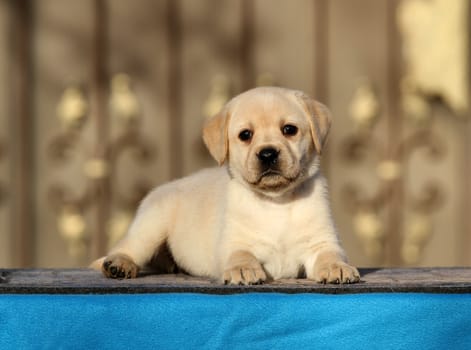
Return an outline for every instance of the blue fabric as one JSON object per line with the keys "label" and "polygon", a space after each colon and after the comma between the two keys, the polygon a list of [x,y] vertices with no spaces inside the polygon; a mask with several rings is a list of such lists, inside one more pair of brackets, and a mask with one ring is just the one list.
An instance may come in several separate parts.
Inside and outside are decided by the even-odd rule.
{"label": "blue fabric", "polygon": [[471,294],[451,295],[417,294],[373,294],[339,295],[300,294],[290,295],[271,294],[247,294],[223,296],[195,294],[88,295],[0,295],[0,349],[293,349],[471,349]]}

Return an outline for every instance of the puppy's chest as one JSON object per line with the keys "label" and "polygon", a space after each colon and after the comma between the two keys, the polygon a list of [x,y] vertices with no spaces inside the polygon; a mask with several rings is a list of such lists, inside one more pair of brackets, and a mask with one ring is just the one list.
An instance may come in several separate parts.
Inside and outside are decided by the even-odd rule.
{"label": "puppy's chest", "polygon": [[274,253],[279,254],[289,254],[292,250],[302,249],[302,246],[308,243],[312,224],[311,220],[312,216],[308,215],[305,207],[297,205],[281,205],[274,203],[254,203],[246,205],[241,205],[234,216],[234,239],[243,241],[250,245],[261,254],[265,251],[267,256]]}
{"label": "puppy's chest", "polygon": [[[309,222],[306,220],[296,220],[296,216],[289,210],[275,210],[266,215],[265,221],[258,218],[251,218],[254,220],[247,222],[244,232],[248,235],[242,238],[248,245],[248,249],[263,265],[266,271],[275,279],[293,277],[297,277],[305,259],[306,254],[309,250],[309,245],[312,238],[312,230],[309,229]],[[245,234],[240,232],[238,234]]]}
{"label": "puppy's chest", "polygon": [[246,250],[252,253],[262,263],[269,274],[276,279],[287,277],[297,277],[299,272],[314,237],[313,226],[314,217],[311,212],[310,204],[301,202],[281,204],[268,202],[248,201],[241,201],[230,207],[228,212],[230,220],[227,228],[229,251],[240,250]]}

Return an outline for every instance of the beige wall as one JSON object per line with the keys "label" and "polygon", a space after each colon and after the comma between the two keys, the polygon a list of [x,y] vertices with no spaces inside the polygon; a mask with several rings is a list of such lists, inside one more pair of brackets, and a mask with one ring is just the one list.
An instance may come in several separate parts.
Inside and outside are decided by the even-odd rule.
{"label": "beige wall", "polygon": [[[149,188],[213,163],[203,146],[199,133],[209,105],[216,108],[227,98],[261,81],[303,90],[319,98],[332,109],[334,121],[323,166],[329,180],[334,214],[341,236],[353,263],[362,266],[389,265],[471,265],[470,243],[470,171],[469,162],[471,123],[468,115],[458,117],[441,103],[429,104],[431,118],[418,126],[401,111],[401,78],[406,70],[401,43],[402,39],[396,27],[396,2],[384,0],[330,1],[264,1],[215,0],[193,1],[146,1],[115,0],[106,2],[104,22],[108,28],[106,53],[101,59],[108,77],[108,94],[101,103],[107,108],[108,140],[97,138],[94,107],[96,52],[94,46],[96,1],[48,0],[33,2],[28,56],[31,63],[30,96],[15,96],[20,101],[31,104],[30,117],[33,136],[28,149],[34,160],[29,169],[34,200],[32,217],[22,218],[21,210],[12,208],[10,199],[16,195],[10,185],[12,169],[18,165],[10,149],[14,115],[11,115],[10,66],[15,56],[10,50],[15,19],[12,2],[1,0],[0,8],[0,185],[7,194],[0,199],[0,266],[21,265],[14,257],[29,244],[34,266],[68,267],[85,265],[92,257],[92,247],[98,235],[108,242],[123,233],[142,194]],[[56,112],[63,93],[68,87],[78,87],[86,106],[80,127],[73,128]],[[417,143],[428,133],[433,133],[433,140],[422,147],[410,146],[396,165],[402,176],[390,179],[377,172],[408,139]],[[352,101],[377,104],[376,118],[369,129],[361,131],[352,117]],[[12,243],[19,234],[10,222],[19,218],[32,222],[31,240],[19,247]],[[414,203],[430,186],[438,191],[440,200],[424,209]],[[100,177],[103,163],[92,162],[98,149],[107,145],[112,152]],[[353,158],[351,141],[371,140],[359,157]],[[125,73],[131,82],[113,91],[111,81],[118,73]],[[95,186],[104,183],[110,194],[102,210]],[[136,102],[137,109],[117,110],[110,101],[126,101]],[[366,81],[372,86],[372,95],[358,95]],[[71,143],[63,158],[57,156],[65,146],[58,141]],[[106,232],[96,232],[100,221],[105,222]],[[354,200],[349,188],[356,189],[358,202]],[[432,157],[428,151],[435,145],[438,153]]]}

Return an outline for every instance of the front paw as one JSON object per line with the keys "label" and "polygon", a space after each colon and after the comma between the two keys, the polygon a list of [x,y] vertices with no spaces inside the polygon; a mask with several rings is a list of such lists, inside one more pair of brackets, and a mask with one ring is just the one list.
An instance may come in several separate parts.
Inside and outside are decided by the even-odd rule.
{"label": "front paw", "polygon": [[134,262],[131,258],[126,255],[122,254],[114,254],[105,258],[102,267],[102,271],[105,276],[109,278],[119,279],[132,278],[136,278],[139,271],[139,267]]}
{"label": "front paw", "polygon": [[334,283],[338,284],[343,283],[356,283],[360,281],[360,275],[358,271],[355,267],[351,266],[346,263],[342,261],[338,261],[334,262],[329,262],[319,265],[315,267],[314,276],[314,280],[321,283]]}
{"label": "front paw", "polygon": [[225,284],[238,285],[250,285],[263,283],[267,278],[266,274],[261,264],[253,254],[247,251],[239,250],[231,254],[226,264],[226,267],[223,274],[223,281]]}
{"label": "front paw", "polygon": [[258,267],[240,266],[225,270],[223,276],[223,280],[225,284],[238,285],[249,285],[262,284],[267,278],[266,274],[261,266]]}

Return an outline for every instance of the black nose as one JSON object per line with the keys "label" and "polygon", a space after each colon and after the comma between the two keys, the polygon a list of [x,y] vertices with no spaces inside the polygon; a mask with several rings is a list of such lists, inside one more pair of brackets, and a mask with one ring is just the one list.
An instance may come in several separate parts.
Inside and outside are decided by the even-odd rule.
{"label": "black nose", "polygon": [[258,158],[263,164],[268,165],[272,165],[276,163],[278,158],[279,151],[271,147],[266,147],[268,148],[263,148],[257,155]]}

